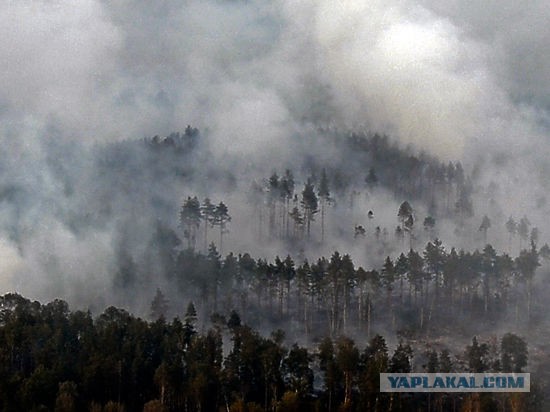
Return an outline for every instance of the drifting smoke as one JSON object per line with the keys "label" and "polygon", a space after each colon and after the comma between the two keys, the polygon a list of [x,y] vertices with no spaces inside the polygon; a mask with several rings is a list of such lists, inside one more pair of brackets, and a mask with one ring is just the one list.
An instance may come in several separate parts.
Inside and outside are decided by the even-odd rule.
{"label": "drifting smoke", "polygon": [[[152,6],[145,2],[104,2],[89,0],[78,2],[5,2],[2,7],[2,94],[3,118],[11,123],[54,128],[58,133],[80,139],[104,140],[166,133],[181,129],[188,123],[212,129],[217,138],[236,153],[278,145],[304,117],[319,114],[348,127],[365,125],[374,130],[389,132],[393,137],[449,159],[461,158],[465,149],[475,150],[482,141],[515,143],[517,134],[533,135],[537,128],[536,119],[545,120],[549,103],[546,70],[549,58],[541,51],[550,36],[544,17],[550,13],[541,1],[527,6],[494,2],[467,6],[452,2],[420,2],[304,1],[298,2],[168,1]],[[329,113],[316,113],[314,105],[324,104]]]}
{"label": "drifting smoke", "polygon": [[[550,40],[550,8],[541,0],[522,5],[516,2],[400,1],[245,1],[199,0],[150,2],[142,1],[4,1],[0,7],[0,129],[3,143],[0,257],[0,286],[3,292],[13,288],[43,299],[66,294],[79,301],[80,285],[91,285],[100,294],[109,287],[115,226],[124,221],[139,199],[124,199],[121,193],[108,193],[117,200],[112,220],[96,225],[94,215],[102,205],[98,187],[111,185],[94,173],[97,145],[183,130],[188,123],[208,132],[209,160],[228,169],[239,166],[242,173],[252,172],[243,187],[262,173],[299,164],[305,155],[314,153],[331,164],[338,164],[343,155],[333,148],[315,147],[311,138],[318,126],[347,130],[371,130],[389,134],[404,147],[408,145],[446,160],[462,160],[483,186],[495,181],[501,216],[533,214],[532,223],[540,225],[546,212],[542,180],[533,180],[545,174],[550,112],[550,56],[544,52]],[[203,189],[216,183],[198,175],[192,187],[172,188],[146,179],[139,182],[157,199],[195,194],[217,197]],[[89,207],[92,223],[71,222],[71,210]],[[475,202],[481,214],[489,207],[483,197]],[[60,279],[44,278],[42,273],[57,273]],[[75,281],[71,287],[65,280],[68,276]]]}

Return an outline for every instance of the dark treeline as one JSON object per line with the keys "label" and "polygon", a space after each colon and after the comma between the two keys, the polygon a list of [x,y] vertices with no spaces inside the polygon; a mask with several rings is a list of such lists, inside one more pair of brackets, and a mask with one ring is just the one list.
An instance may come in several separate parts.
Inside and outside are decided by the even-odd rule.
{"label": "dark treeline", "polygon": [[335,186],[342,187],[347,182],[354,182],[358,170],[363,171],[361,178],[366,186],[370,190],[379,185],[393,192],[397,198],[404,198],[421,201],[427,205],[430,213],[434,215],[443,216],[461,214],[467,217],[473,215],[472,195],[473,187],[470,178],[463,168],[460,162],[450,162],[446,164],[424,153],[416,154],[413,150],[400,147],[393,142],[388,136],[375,133],[360,134],[354,133],[344,138],[338,133],[328,133],[339,142],[344,141],[345,145],[342,149],[346,160],[344,168],[336,167],[333,172],[336,177]]}
{"label": "dark treeline", "polygon": [[424,205],[427,211],[428,225],[435,226],[435,218],[450,218],[458,222],[475,216],[472,197],[474,189],[469,177],[459,162],[445,164],[425,154],[417,155],[394,144],[388,137],[375,134],[353,134],[346,136],[333,132],[324,131],[320,138],[325,146],[339,145],[338,150],[345,161],[334,163],[321,161],[314,156],[309,157],[297,171],[289,168],[278,174],[276,170],[267,178],[254,180],[249,197],[259,222],[258,229],[260,240],[265,233],[268,237],[293,240],[311,239],[311,225],[318,218],[320,228],[320,242],[325,240],[325,216],[329,207],[339,204],[351,209],[358,205],[367,203],[376,190],[381,188],[393,194],[396,200],[406,198]]}
{"label": "dark treeline", "polygon": [[[505,253],[500,254],[489,244],[482,251],[447,250],[439,239],[428,242],[422,251],[412,249],[393,258],[388,256],[377,267],[365,268],[356,266],[349,255],[335,252],[329,257],[323,257],[311,262],[304,260],[298,263],[290,256],[270,260],[255,258],[248,253],[220,255],[213,242],[205,255],[190,248],[178,251],[180,240],[170,228],[158,228],[144,262],[156,262],[157,287],[162,279],[171,285],[170,298],[175,301],[192,296],[201,297],[197,309],[204,315],[220,311],[237,310],[249,324],[255,327],[281,327],[290,334],[305,336],[306,341],[325,335],[333,337],[343,333],[370,338],[377,330],[388,330],[409,336],[435,336],[445,334],[449,325],[453,325],[453,335],[462,332],[466,335],[504,324],[518,328],[538,322],[545,312],[534,284],[538,266],[550,257],[546,245],[539,250],[534,242],[514,258]],[[150,270],[126,256],[115,277],[115,285],[122,290],[133,290],[145,281],[141,276],[150,276]],[[147,283],[155,281],[149,277]]]}
{"label": "dark treeline", "polygon": [[[89,312],[70,311],[64,301],[58,300],[42,305],[15,294],[0,296],[0,410],[5,411],[239,411],[401,411],[487,410],[532,411],[542,410],[540,392],[535,384],[529,394],[385,394],[379,392],[379,374],[383,372],[437,371],[446,372],[523,371],[528,362],[528,349],[525,340],[508,332],[498,340],[483,341],[475,337],[455,354],[445,348],[438,350],[432,347],[414,348],[408,341],[401,341],[391,350],[382,335],[376,335],[362,346],[342,334],[334,340],[327,336],[312,348],[286,343],[284,332],[277,330],[267,338],[242,322],[235,310],[226,318],[218,314],[212,315],[208,330],[199,334],[195,306],[189,302],[183,319],[175,318],[169,323],[163,316],[151,323],[111,306],[94,320]],[[152,306],[153,311],[163,307],[162,300],[156,299]]]}
{"label": "dark treeline", "polygon": [[[108,214],[110,204],[115,203],[119,197],[116,192],[122,189],[128,200],[137,199],[150,201],[158,217],[166,217],[161,212],[170,212],[173,216],[179,205],[174,202],[176,198],[165,191],[153,191],[146,185],[174,187],[180,184],[210,187],[210,191],[229,192],[238,189],[239,182],[246,187],[254,180],[248,199],[257,211],[265,232],[273,236],[288,237],[291,232],[300,232],[302,223],[308,232],[318,212],[322,221],[327,207],[333,203],[346,204],[352,208],[361,192],[368,196],[376,187],[386,189],[398,199],[408,199],[424,205],[432,217],[471,217],[474,213],[472,201],[473,187],[470,178],[459,162],[445,164],[425,154],[415,154],[412,149],[400,147],[388,137],[375,134],[346,134],[340,131],[320,130],[314,137],[302,136],[297,152],[304,154],[282,166],[279,176],[276,172],[265,178],[241,169],[239,159],[227,159],[223,164],[216,161],[209,147],[208,131],[204,134],[189,125],[183,133],[173,133],[166,137],[155,136],[138,141],[125,141],[99,146],[92,153],[95,165],[95,179],[108,180],[110,184],[96,190],[102,191],[103,211]],[[341,153],[337,157],[328,161],[317,151],[319,147]],[[64,169],[61,178],[70,180],[71,173]],[[68,182],[69,187],[76,186],[79,182]],[[79,205],[90,214],[87,205]]]}

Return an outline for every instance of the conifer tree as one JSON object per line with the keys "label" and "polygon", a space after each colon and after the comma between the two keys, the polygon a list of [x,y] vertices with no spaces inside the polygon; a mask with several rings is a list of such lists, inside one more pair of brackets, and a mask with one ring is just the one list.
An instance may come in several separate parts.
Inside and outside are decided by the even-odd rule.
{"label": "conifer tree", "polygon": [[319,363],[320,369],[323,374],[323,378],[327,400],[327,411],[331,412],[335,410],[334,406],[336,403],[337,399],[335,399],[339,391],[341,379],[341,371],[338,366],[335,356],[334,344],[331,339],[327,337],[320,343],[318,351]]}
{"label": "conifer tree", "polygon": [[302,192],[302,199],[301,203],[304,211],[304,219],[306,224],[307,236],[310,240],[310,234],[311,222],[313,222],[315,218],[315,215],[318,211],[318,199],[316,195],[314,190],[314,186],[310,178],[306,183]]}
{"label": "conifer tree", "polygon": [[289,212],[290,208],[290,202],[294,196],[295,184],[294,177],[291,170],[287,169],[284,175],[281,179],[280,185],[281,187],[281,196],[283,197],[284,205],[282,214],[283,218],[284,236],[288,238],[289,234],[290,227],[288,218],[290,214]]}
{"label": "conifer tree", "polygon": [[386,291],[387,297],[387,305],[390,309],[391,316],[393,317],[393,306],[391,303],[391,295],[393,290],[393,286],[396,277],[396,273],[394,265],[390,257],[387,256],[381,271],[381,282],[383,286]]}
{"label": "conifer tree", "polygon": [[274,172],[268,180],[268,194],[269,216],[269,233],[271,237],[275,236],[276,232],[277,207],[277,203],[280,199],[281,193],[281,185],[279,180],[279,176]]}
{"label": "conifer tree", "polygon": [[360,410],[370,411],[373,410],[385,410],[382,408],[378,408],[381,400],[380,387],[380,373],[384,373],[388,372],[389,362],[388,352],[385,340],[381,335],[375,335],[369,342],[361,357],[362,373],[359,381],[360,403]]}
{"label": "conifer tree", "polygon": [[231,221],[231,216],[229,215],[228,208],[222,201],[216,207],[214,212],[213,221],[213,225],[218,226],[220,231],[219,251],[221,255],[223,252],[223,236],[227,231],[226,227],[227,223]]}
{"label": "conifer tree", "polygon": [[213,226],[215,222],[215,218],[216,206],[212,204],[210,198],[205,198],[201,207],[202,217],[204,224],[204,251],[207,251],[208,245],[208,225]]}
{"label": "conifer tree", "polygon": [[195,197],[188,197],[186,201],[183,204],[180,211],[180,223],[184,230],[184,236],[188,241],[188,248],[193,249],[195,248],[197,232],[202,218],[201,208],[199,200]]}
{"label": "conifer tree", "polygon": [[524,339],[512,333],[506,333],[501,340],[501,359],[503,372],[508,372],[521,373],[527,364],[528,356],[527,344]]}
{"label": "conifer tree", "polygon": [[469,371],[473,373],[481,373],[486,371],[488,367],[487,362],[487,358],[489,351],[489,346],[485,343],[479,343],[477,338],[475,335],[472,340],[472,345],[467,346],[466,351],[466,356],[468,361]]}
{"label": "conifer tree", "polygon": [[527,287],[527,318],[530,320],[532,299],[532,283],[536,270],[540,265],[539,258],[539,254],[533,242],[530,250],[522,250],[517,258],[516,257],[515,263],[521,277],[521,280],[525,282]]}
{"label": "conifer tree", "polygon": [[520,221],[518,225],[517,226],[517,232],[519,236],[520,240],[520,245],[519,247],[521,252],[522,246],[522,241],[526,241],[528,239],[529,233],[530,223],[528,219],[524,216]]}
{"label": "conifer tree", "polygon": [[321,206],[321,242],[324,242],[325,232],[325,209],[327,205],[331,202],[330,195],[329,186],[325,167],[322,170],[320,182],[319,183],[318,194]]}
{"label": "conifer tree", "polygon": [[403,342],[399,342],[398,346],[395,351],[389,363],[389,372],[394,373],[410,373],[412,368],[411,362],[413,354],[412,347],[408,344],[404,344]]}
{"label": "conifer tree", "polygon": [[343,376],[344,390],[344,398],[342,407],[347,410],[351,407],[352,399],[352,389],[359,371],[359,363],[360,357],[359,352],[352,339],[346,337],[342,337],[337,341],[336,354],[336,359],[339,368],[342,372]]}
{"label": "conifer tree", "polygon": [[194,335],[197,333],[195,328],[197,320],[197,313],[193,302],[189,302],[186,311],[184,318],[183,331],[183,340],[185,345],[189,346]]}
{"label": "conifer tree", "polygon": [[509,236],[509,253],[511,253],[512,236],[513,237],[517,233],[518,227],[517,223],[516,222],[511,215],[505,225],[507,232],[508,230]]}
{"label": "conifer tree", "polygon": [[484,242],[488,241],[487,240],[487,232],[488,230],[491,226],[491,221],[487,215],[484,215],[484,216],[480,225],[479,230],[479,231],[483,233],[484,238]]}

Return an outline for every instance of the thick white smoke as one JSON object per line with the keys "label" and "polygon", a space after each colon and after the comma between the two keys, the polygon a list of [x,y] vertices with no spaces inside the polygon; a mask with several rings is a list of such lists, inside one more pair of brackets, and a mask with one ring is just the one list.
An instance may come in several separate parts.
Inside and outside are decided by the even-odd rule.
{"label": "thick white smoke", "polygon": [[228,150],[272,150],[274,145],[280,145],[304,118],[319,118],[319,106],[329,112],[322,115],[345,126],[366,127],[390,133],[393,137],[451,160],[471,153],[486,142],[508,147],[516,141],[518,132],[529,135],[537,134],[538,122],[548,118],[547,69],[550,64],[546,53],[541,53],[550,35],[544,19],[550,12],[543,1],[521,5],[511,2],[485,2],[481,5],[461,2],[399,1],[260,1],[242,2],[226,1],[102,2],[98,0],[71,1],[9,1],[1,4],[0,84],[3,120],[8,123],[15,121],[81,139],[114,139],[168,132],[192,123],[200,127],[209,127]]}
{"label": "thick white smoke", "polygon": [[[258,164],[265,170],[279,170],[302,159],[304,152],[318,152],[329,161],[339,153],[323,153],[326,148],[300,144],[301,135],[311,138],[317,125],[388,133],[393,139],[448,160],[460,160],[470,169],[477,167],[476,180],[486,185],[494,179],[502,218],[534,213],[533,223],[542,226],[547,207],[541,189],[545,172],[550,124],[550,56],[545,50],[550,41],[550,6],[541,0],[524,4],[507,0],[481,2],[416,0],[365,1],[357,0],[261,0],[241,1],[219,0],[110,1],[92,0],[10,0],[0,3],[0,140],[4,146],[2,187],[23,186],[29,193],[14,203],[0,201],[0,226],[5,230],[16,225],[19,238],[12,241],[7,234],[1,235],[0,251],[11,264],[0,270],[0,288],[7,289],[17,268],[24,268],[29,278],[40,272],[44,256],[55,256],[67,272],[82,260],[81,279],[93,279],[99,289],[105,284],[101,276],[110,270],[112,250],[108,228],[77,235],[60,223],[73,205],[90,205],[81,192],[70,193],[50,166],[58,153],[60,167],[78,174],[79,188],[93,188],[98,181],[86,171],[68,167],[69,155],[49,148],[51,137],[91,143],[169,134],[190,124],[208,132],[211,150],[219,165]],[[481,214],[490,207],[480,200],[476,205]],[[43,292],[48,299],[57,292]]]}

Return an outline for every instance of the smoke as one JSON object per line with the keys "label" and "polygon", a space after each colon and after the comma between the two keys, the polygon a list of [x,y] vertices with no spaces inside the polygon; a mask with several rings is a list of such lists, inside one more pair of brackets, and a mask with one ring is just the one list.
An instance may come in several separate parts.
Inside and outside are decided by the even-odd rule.
{"label": "smoke", "polygon": [[[78,285],[91,284],[99,291],[109,288],[116,226],[146,209],[156,218],[162,209],[174,223],[178,212],[165,204],[192,194],[229,199],[235,215],[234,224],[248,221],[248,207],[221,182],[197,166],[192,183],[179,188],[171,178],[157,183],[147,171],[136,170],[133,176],[118,176],[120,181],[105,180],[101,172],[101,145],[181,130],[189,123],[209,135],[200,159],[189,159],[189,168],[210,162],[236,176],[236,187],[243,193],[255,178],[302,164],[304,156],[316,156],[331,166],[347,162],[344,153],[315,139],[318,127],[356,131],[371,130],[388,134],[403,147],[409,146],[447,160],[459,160],[473,171],[481,189],[496,184],[490,196],[479,191],[475,208],[482,214],[490,211],[501,219],[531,213],[533,223],[542,227],[547,208],[543,193],[550,122],[550,58],[545,51],[550,39],[547,23],[550,9],[542,0],[523,4],[512,2],[407,1],[255,0],[245,1],[213,0],[115,1],[4,1],[0,6],[0,137],[3,143],[0,203],[1,253],[9,263],[1,271],[1,290],[16,288],[49,299],[57,294],[81,297],[76,286],[68,286],[65,277],[73,277]],[[397,202],[386,208],[391,196],[382,195],[371,203],[381,226],[394,227]],[[139,150],[110,160],[114,164],[130,161],[137,169],[146,155]],[[251,242],[234,234],[233,245],[245,249]],[[143,219],[135,227],[151,233],[152,223]],[[145,194],[164,206],[152,206],[137,195]],[[43,271],[59,273],[60,279],[42,278]],[[362,209],[348,218],[361,224]],[[135,197],[127,187],[142,186]],[[339,249],[338,236],[327,244]],[[445,227],[442,232],[451,236],[452,229]],[[107,198],[113,207],[104,211]],[[424,206],[416,207],[425,216]]]}
{"label": "smoke", "polygon": [[403,1],[380,2],[284,1],[166,1],[153,5],[143,2],[104,2],[88,0],[77,3],[59,0],[54,2],[7,2],[2,5],[1,84],[2,117],[12,123],[16,118],[29,126],[39,126],[77,139],[108,140],[165,133],[181,129],[188,123],[211,129],[216,139],[232,153],[255,153],[284,145],[304,120],[329,119],[343,127],[365,127],[390,134],[401,141],[450,160],[470,156],[482,145],[513,146],[519,130],[530,136],[536,134],[538,123],[547,120],[550,101],[546,92],[548,57],[542,51],[550,35],[544,18],[549,12],[543,1],[522,5],[509,2],[484,2],[481,6],[457,2]]}
{"label": "smoke", "polygon": [[14,277],[21,267],[23,263],[23,261],[18,251],[16,246],[12,244],[12,242],[3,238],[0,241],[0,262],[2,262],[0,269],[0,289],[4,291],[6,290],[10,290],[13,284]]}
{"label": "smoke", "polygon": [[[491,148],[493,152],[511,153],[515,148],[519,129],[526,140],[531,140],[535,135],[535,113],[541,108],[517,102],[518,82],[526,79],[510,79],[510,73],[522,73],[521,62],[513,57],[519,48],[535,52],[533,44],[543,44],[543,38],[528,37],[520,44],[503,41],[494,42],[491,33],[483,37],[471,34],[470,20],[452,19],[444,13],[447,9],[438,10],[413,2],[327,2],[317,7],[315,28],[322,58],[325,64],[328,79],[337,93],[348,122],[356,122],[362,118],[371,128],[388,131],[402,141],[447,159],[470,157],[481,148]],[[507,30],[507,20],[503,19],[498,27],[493,27],[495,37]],[[502,4],[493,3],[490,11],[498,11]],[[508,67],[508,74],[503,73],[502,67]],[[522,20],[521,28],[529,24]]]}
{"label": "smoke", "polygon": [[3,39],[0,45],[1,68],[0,83],[3,121],[9,124],[22,122],[25,127],[24,132],[37,126],[54,128],[62,131],[63,135],[84,138],[94,133],[113,138],[113,131],[97,125],[110,123],[102,116],[107,112],[104,108],[111,96],[104,92],[103,85],[110,81],[110,76],[115,68],[114,53],[120,45],[120,38],[116,28],[105,18],[101,5],[95,1],[82,1],[77,4],[69,1],[39,2],[9,2],[0,5],[1,16],[0,33]]}

